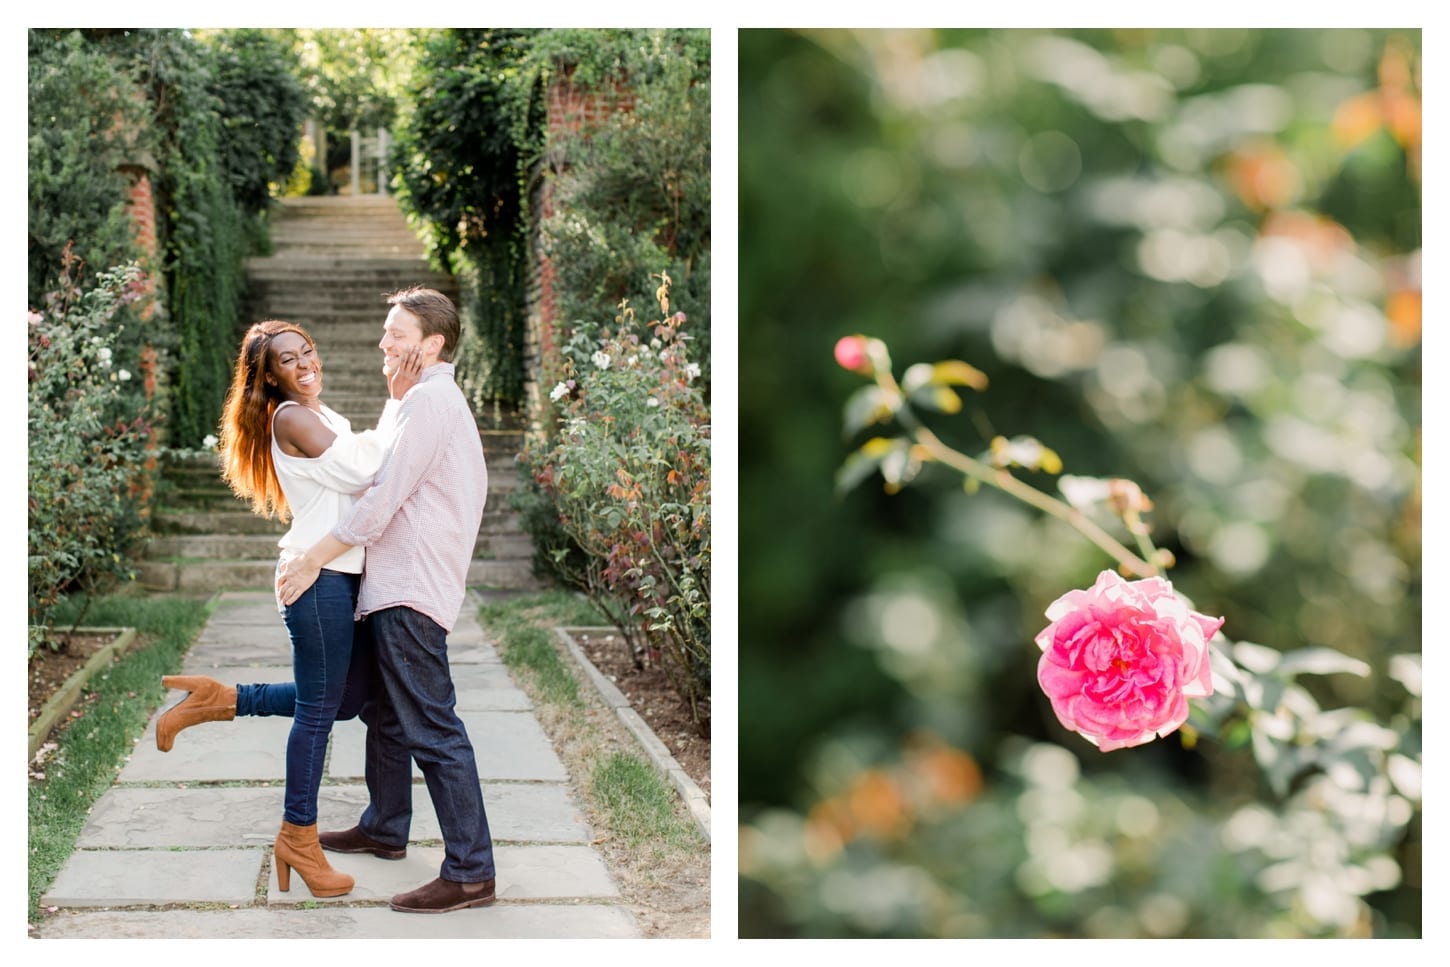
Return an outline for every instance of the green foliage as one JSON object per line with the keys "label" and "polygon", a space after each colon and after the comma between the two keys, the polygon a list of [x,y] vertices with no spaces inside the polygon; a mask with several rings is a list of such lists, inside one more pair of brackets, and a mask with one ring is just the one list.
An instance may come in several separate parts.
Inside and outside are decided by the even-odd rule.
{"label": "green foliage", "polygon": [[396,132],[393,159],[399,200],[420,224],[432,258],[460,278],[464,335],[457,360],[463,387],[476,407],[499,401],[516,406],[522,397],[522,354],[528,250],[526,183],[541,143],[541,110],[532,82],[521,81],[519,70],[532,31],[471,29],[445,31],[425,42],[408,91],[411,108]]}
{"label": "green foliage", "polygon": [[409,73],[416,40],[435,31],[406,28],[296,28],[269,31],[289,41],[314,112],[329,129],[344,132],[388,127],[394,122],[404,81]]}
{"label": "green foliage", "polygon": [[138,297],[140,272],[135,266],[98,276],[94,288],[83,291],[68,277],[74,262],[64,263],[59,289],[47,298],[43,312],[32,312],[29,320],[28,495],[29,652],[50,638],[55,609],[65,593],[74,592],[87,597],[118,579],[131,577],[128,558],[144,537],[145,498],[154,486],[154,462],[148,460],[152,413],[126,390],[136,374],[120,366],[114,352],[122,306]]}
{"label": "green foliage", "polygon": [[576,547],[582,554],[583,572],[571,574],[574,583],[616,623],[639,659],[659,662],[699,722],[705,720],[710,680],[710,416],[699,385],[700,367],[691,361],[682,328],[684,314],[670,312],[667,277],[659,287],[662,318],[637,331],[633,310],[626,307],[616,319],[617,330],[577,332],[565,349],[568,377],[550,393],[561,409],[560,428],[555,441],[525,454],[536,482],[554,507],[558,526],[571,543],[555,552],[561,566]]}
{"label": "green foliage", "polygon": [[679,820],[675,813],[677,794],[656,768],[636,755],[613,752],[596,763],[589,780],[592,795],[606,815],[609,828],[627,848],[652,844],[658,840],[677,846],[688,846],[698,839],[694,829]]}
{"label": "green foliage", "polygon": [[710,183],[710,95],[708,45],[701,47],[697,31],[615,31],[589,55],[574,31],[557,31],[541,41],[535,57],[547,50],[566,69],[569,82],[624,107],[587,129],[584,137],[551,137],[548,158],[555,189],[552,213],[542,223],[540,245],[555,265],[559,318],[571,325],[585,325],[603,306],[616,305],[623,299],[642,301],[652,289],[651,277],[663,271],[672,277],[676,300],[701,310],[692,315],[691,331],[696,337],[695,357],[708,372],[709,349]]}
{"label": "green foliage", "polygon": [[[1129,936],[1398,935],[1418,933],[1417,720],[1383,669],[1419,648],[1419,36],[1411,31],[1076,31],[748,32],[741,35],[740,310],[741,570],[741,836],[782,861],[781,871],[743,880],[741,924],[768,933]],[[1286,654],[1324,647],[1370,667],[1372,675],[1302,675],[1285,712],[1286,739],[1254,744],[1255,723],[1230,715],[1218,740],[1099,755],[1070,745],[1079,775],[1051,795],[1083,805],[1060,817],[1012,776],[1025,746],[1065,741],[1033,679],[1044,606],[1103,567],[1103,554],[1068,526],[928,463],[913,469],[910,449],[891,457],[897,494],[878,484],[835,495],[834,472],[854,449],[867,476],[885,467],[885,455],[841,436],[840,410],[860,384],[829,361],[832,344],[852,332],[881,336],[902,359],[965,359],[990,378],[991,393],[963,395],[961,410],[921,416],[955,450],[987,456],[1000,436],[1008,467],[1024,441],[1039,441],[1020,477],[1050,491],[1041,456],[1049,451],[1079,479],[1131,478],[1153,497],[1153,532],[1176,559],[1174,586],[1227,616],[1226,632]],[[812,817],[876,768],[900,760],[905,734],[929,729],[979,762],[987,785],[976,799],[905,814],[909,836],[889,843],[860,837],[823,863]],[[1108,785],[1121,773],[1155,813],[1151,837],[1082,833],[1075,824],[1122,806]],[[1291,752],[1342,716],[1369,745],[1343,750],[1380,771],[1311,768]],[[1276,834],[1294,825],[1319,830],[1329,870],[1271,853]],[[916,883],[915,903],[872,904],[849,875]],[[1043,866],[1053,842],[1104,877],[1090,884]],[[873,425],[877,401],[861,396],[854,427]],[[1391,819],[1361,826],[1341,821],[1359,807]],[[1239,836],[1230,856],[1194,846]],[[849,914],[828,901],[861,895]],[[1186,904],[1166,918],[1160,895]]]}
{"label": "green foliage", "polygon": [[293,174],[299,162],[299,135],[309,105],[300,81],[294,76],[290,52],[276,40],[259,30],[220,31],[210,45],[210,91],[220,105],[219,160],[230,185],[231,194],[242,211],[250,215],[266,212],[271,199]]}
{"label": "green foliage", "polygon": [[150,175],[157,220],[158,265],[144,267],[162,278],[160,312],[150,326],[131,326],[115,348],[122,364],[134,369],[149,349],[161,351],[161,391],[170,443],[192,447],[215,429],[225,391],[244,281],[242,258],[261,241],[261,221],[272,186],[288,178],[296,162],[296,136],[306,106],[280,46],[257,31],[220,32],[205,45],[183,30],[97,30],[79,32],[31,31],[31,304],[59,270],[58,255],[68,241],[93,270],[121,263],[139,254],[125,209],[129,180],[123,169]]}
{"label": "green foliage", "polygon": [[[562,217],[544,218],[539,245],[554,258],[559,317],[574,325],[627,298],[641,301],[651,289],[650,275],[665,271],[675,279],[680,297],[699,307],[709,306],[709,135],[708,32],[683,30],[518,30],[462,29],[441,32],[426,41],[410,84],[394,150],[398,195],[421,227],[433,259],[460,277],[465,328],[459,359],[462,383],[476,406],[497,403],[513,407],[523,402],[523,340],[532,246],[529,223],[541,177],[557,177],[560,194],[553,207]],[[545,131],[545,97],[549,83],[566,78],[609,104],[629,107],[588,130],[586,135]],[[702,364],[707,360],[708,310],[702,307],[696,321]]]}
{"label": "green foliage", "polygon": [[100,270],[140,257],[126,212],[130,179],[123,167],[145,164],[151,145],[145,122],[144,102],[127,66],[85,41],[78,31],[29,30],[28,99],[29,142],[28,301],[34,307],[57,282],[63,270],[62,257],[68,246],[84,265]]}
{"label": "green foliage", "polygon": [[[159,172],[155,184],[165,282],[165,304],[173,324],[168,442],[175,447],[195,447],[207,435],[215,432],[230,374],[243,289],[248,213],[232,194],[233,174],[226,166],[224,117],[228,108],[212,91],[213,69],[208,50],[182,31],[143,31],[127,39],[130,52],[141,65],[158,141]],[[224,50],[221,56],[228,71],[240,71],[239,61]],[[235,94],[230,82],[219,89]]]}
{"label": "green foliage", "polygon": [[560,657],[552,637],[551,624],[568,623],[555,620],[560,610],[577,611],[577,604],[554,592],[503,604],[485,605],[479,615],[497,636],[502,660],[511,667],[529,670],[536,685],[549,702],[568,708],[583,708],[578,683]]}

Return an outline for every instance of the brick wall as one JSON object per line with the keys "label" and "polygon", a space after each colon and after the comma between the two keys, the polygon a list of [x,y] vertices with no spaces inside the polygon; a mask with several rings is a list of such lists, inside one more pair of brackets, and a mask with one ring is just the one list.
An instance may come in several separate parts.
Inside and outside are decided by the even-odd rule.
{"label": "brick wall", "polygon": [[[560,346],[565,335],[556,316],[555,271],[549,259],[543,255],[539,242],[539,228],[542,220],[553,214],[554,178],[546,176],[537,180],[538,187],[530,201],[531,218],[530,239],[534,255],[527,284],[527,317],[524,343],[524,408],[528,433],[537,434],[543,432],[542,417],[547,411],[547,395],[558,375]],[[634,97],[629,88],[619,85],[605,92],[578,86],[566,72],[552,80],[547,95],[547,139],[542,164],[555,166],[545,175],[559,173],[558,163],[546,159],[561,157],[562,153],[555,150],[562,139],[588,136],[590,130],[616,113],[633,109]]]}
{"label": "brick wall", "polygon": [[157,308],[157,295],[156,272],[158,247],[154,196],[150,174],[144,167],[129,166],[123,169],[128,175],[131,181],[127,202],[127,208],[133,224],[135,236],[143,251],[143,281],[145,296],[139,307],[139,315],[144,322],[153,318]]}

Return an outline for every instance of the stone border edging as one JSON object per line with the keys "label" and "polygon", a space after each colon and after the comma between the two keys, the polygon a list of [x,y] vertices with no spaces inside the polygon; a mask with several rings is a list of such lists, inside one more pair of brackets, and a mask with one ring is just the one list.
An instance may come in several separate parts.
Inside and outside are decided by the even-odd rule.
{"label": "stone border edging", "polygon": [[[710,842],[710,806],[707,796],[680,766],[669,750],[640,715],[630,705],[624,694],[594,666],[568,631],[557,626],[554,630],[604,701],[614,712],[623,725],[636,739],[652,762],[676,788],[706,840]],[[614,628],[598,628],[602,634],[615,634]]]}
{"label": "stone border edging", "polygon": [[27,763],[32,762],[39,748],[52,732],[59,720],[70,712],[78,700],[85,685],[98,670],[126,651],[137,637],[136,629],[128,627],[75,628],[76,634],[117,634],[116,638],[96,652],[83,667],[71,675],[57,692],[44,704],[38,717],[29,727]]}

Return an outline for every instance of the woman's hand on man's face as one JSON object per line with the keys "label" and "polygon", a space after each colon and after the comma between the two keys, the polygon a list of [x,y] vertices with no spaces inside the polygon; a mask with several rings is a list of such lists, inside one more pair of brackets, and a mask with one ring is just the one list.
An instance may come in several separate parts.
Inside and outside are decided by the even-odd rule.
{"label": "woman's hand on man's face", "polygon": [[422,368],[422,354],[421,347],[413,346],[400,354],[398,366],[388,378],[390,396],[394,399],[401,399],[409,389],[418,382]]}

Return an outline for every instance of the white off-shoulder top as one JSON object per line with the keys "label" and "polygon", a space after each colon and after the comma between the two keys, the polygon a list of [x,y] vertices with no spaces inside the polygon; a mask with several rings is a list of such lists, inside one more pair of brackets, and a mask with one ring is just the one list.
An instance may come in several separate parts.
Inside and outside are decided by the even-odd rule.
{"label": "white off-shoulder top", "polygon": [[[394,436],[400,400],[388,399],[375,429],[354,433],[348,420],[325,405],[321,406],[320,418],[335,435],[333,443],[320,456],[311,458],[288,455],[282,451],[273,433],[271,447],[275,471],[292,513],[291,527],[277,543],[280,549],[279,564],[300,555],[329,533],[350,509],[355,501],[372,483]],[[365,549],[356,545],[326,565],[328,569],[351,573],[362,573]],[[274,412],[272,421],[283,406],[300,404],[285,400]]]}

